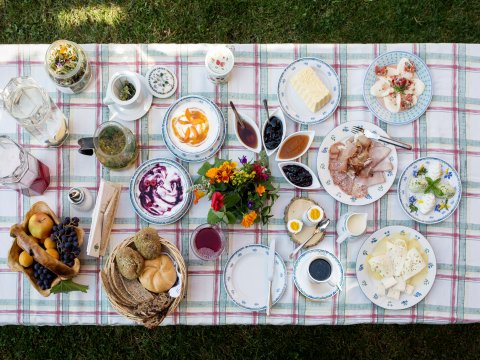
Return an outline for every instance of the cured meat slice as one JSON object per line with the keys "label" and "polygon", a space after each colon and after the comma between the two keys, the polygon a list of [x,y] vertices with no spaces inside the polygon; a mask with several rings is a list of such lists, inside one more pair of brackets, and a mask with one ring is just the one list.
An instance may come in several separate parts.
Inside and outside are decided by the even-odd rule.
{"label": "cured meat slice", "polygon": [[374,173],[370,176],[366,177],[357,177],[355,180],[356,183],[364,185],[367,187],[373,186],[379,184],[381,184],[385,182],[385,176],[383,172],[372,172]]}
{"label": "cured meat slice", "polygon": [[386,157],[381,161],[373,168],[372,169],[373,172],[385,171],[389,171],[393,170],[393,165],[390,160]]}
{"label": "cured meat slice", "polygon": [[391,150],[391,149],[385,146],[376,146],[370,149],[370,157],[372,160],[371,167],[373,168],[383,160],[390,154]]}

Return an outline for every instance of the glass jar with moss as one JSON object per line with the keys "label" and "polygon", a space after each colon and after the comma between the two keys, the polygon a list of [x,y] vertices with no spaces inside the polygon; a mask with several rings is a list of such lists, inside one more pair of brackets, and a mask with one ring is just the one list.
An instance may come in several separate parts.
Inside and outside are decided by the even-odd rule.
{"label": "glass jar with moss", "polygon": [[94,149],[97,159],[106,167],[112,169],[120,169],[125,168],[134,163],[138,155],[138,150],[135,136],[129,129],[117,122],[113,121],[107,121],[100,125],[95,132],[93,142],[94,140]]}
{"label": "glass jar with moss", "polygon": [[59,90],[63,92],[72,94],[79,93],[85,89],[91,80],[92,74],[91,68],[85,53],[82,47],[75,43],[67,40],[57,40],[48,47],[45,56],[45,67],[50,78],[56,85]]}

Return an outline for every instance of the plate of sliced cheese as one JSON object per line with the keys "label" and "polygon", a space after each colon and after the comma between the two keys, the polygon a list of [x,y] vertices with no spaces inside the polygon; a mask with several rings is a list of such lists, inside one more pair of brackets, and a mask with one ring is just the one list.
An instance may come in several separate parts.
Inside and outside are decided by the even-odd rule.
{"label": "plate of sliced cheese", "polygon": [[325,62],[317,58],[311,57],[305,57],[297,60],[288,65],[280,76],[277,91],[278,98],[283,112],[290,118],[298,123],[307,124],[316,124],[324,121],[332,115],[336,109],[339,103],[341,95],[341,89],[340,80],[337,74],[333,68]]}
{"label": "plate of sliced cheese", "polygon": [[356,265],[356,273],[360,287],[366,296],[376,305],[386,309],[397,310],[405,309],[415,305],[425,298],[434,283],[437,268],[435,255],[432,247],[425,237],[415,230],[404,226],[390,226],[381,229],[372,234],[363,244],[358,255]]}

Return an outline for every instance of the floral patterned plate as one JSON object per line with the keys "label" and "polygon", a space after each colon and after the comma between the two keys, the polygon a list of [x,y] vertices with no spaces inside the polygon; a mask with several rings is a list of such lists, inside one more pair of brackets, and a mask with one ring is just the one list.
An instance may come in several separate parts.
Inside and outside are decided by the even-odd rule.
{"label": "floral patterned plate", "polygon": [[[284,114],[294,121],[303,124],[314,124],[322,122],[328,119],[335,111],[340,101],[341,93],[341,89],[340,80],[337,74],[333,68],[325,62],[315,57],[305,57],[297,60],[288,65],[282,73],[279,79],[277,90],[277,94],[281,108]],[[318,76],[331,93],[331,101],[315,113],[308,109],[304,102],[290,84],[290,79],[296,72],[308,66],[312,67]]]}
{"label": "floral patterned plate", "polygon": [[[372,113],[380,120],[393,125],[400,125],[412,122],[424,114],[430,104],[432,97],[432,81],[430,72],[424,61],[419,57],[411,53],[402,51],[394,51],[382,54],[375,59],[369,67],[366,72],[363,85],[363,94],[365,102]],[[375,66],[397,65],[401,58],[408,58],[415,64],[416,70],[416,74],[425,85],[425,90],[420,96],[416,105],[410,109],[396,113],[392,113],[385,108],[381,101],[370,93],[371,88],[377,79],[375,72]]]}
{"label": "floral patterned plate", "polygon": [[[426,224],[433,224],[441,222],[451,216],[456,209],[461,199],[462,191],[462,187],[460,178],[456,170],[449,164],[443,160],[435,157],[425,157],[416,160],[407,166],[400,177],[398,184],[398,197],[402,208],[409,217],[418,222]],[[421,213],[418,209],[421,199],[422,193],[412,193],[408,187],[411,177],[419,177],[419,169],[427,169],[432,162],[440,162],[442,171],[442,182],[448,182],[456,191],[454,196],[448,200],[436,198],[436,203],[434,209],[430,212],[426,214]]]}
{"label": "floral patterned plate", "polygon": [[[413,306],[420,302],[429,292],[434,282],[437,268],[436,263],[436,258],[432,247],[425,237],[415,230],[404,226],[389,226],[379,230],[374,233],[364,242],[359,251],[356,263],[356,273],[358,282],[360,287],[369,300],[380,307],[391,310],[402,310]],[[377,292],[377,287],[380,283],[380,281],[372,277],[368,262],[368,257],[380,241],[387,237],[394,236],[396,234],[401,234],[417,240],[425,253],[428,257],[427,266],[427,274],[423,280],[419,283],[414,284],[415,288],[411,295],[404,293],[401,294],[399,300],[389,298],[386,296],[380,296]]]}
{"label": "floral patterned plate", "polygon": [[380,184],[369,187],[367,196],[361,198],[357,198],[343,192],[338,186],[334,184],[328,168],[329,162],[329,147],[338,141],[343,140],[353,135],[351,132],[352,127],[359,126],[385,137],[389,137],[387,133],[379,127],[372,123],[359,121],[351,121],[340,125],[326,135],[319,149],[317,160],[317,171],[322,185],[329,194],[338,201],[348,205],[365,205],[376,201],[386,194],[394,182],[398,166],[398,162],[397,153],[395,147],[391,145],[385,145],[392,150],[388,156],[393,165],[393,170],[389,171],[385,171],[385,175],[386,181],[382,184]]}
{"label": "floral patterned plate", "polygon": [[[269,249],[267,246],[254,244],[243,247],[236,251],[229,259],[225,267],[224,276],[224,285],[228,295],[236,305],[252,311],[259,311],[266,310],[268,284],[267,273],[267,269]],[[284,262],[277,252],[275,254],[275,260],[274,275],[272,287],[272,304],[278,302],[286,288],[286,267]]]}

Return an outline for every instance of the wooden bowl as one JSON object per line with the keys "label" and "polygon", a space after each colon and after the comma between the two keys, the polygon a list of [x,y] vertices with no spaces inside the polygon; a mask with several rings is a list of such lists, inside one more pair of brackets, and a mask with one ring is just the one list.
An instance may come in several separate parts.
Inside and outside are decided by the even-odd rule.
{"label": "wooden bowl", "polygon": [[[33,266],[26,268],[19,264],[19,257],[22,251],[28,251],[32,253],[30,249],[24,249],[17,243],[17,236],[22,236],[34,239],[29,233],[28,226],[29,219],[36,213],[42,212],[50,216],[56,225],[61,223],[59,219],[50,207],[44,202],[40,201],[35,203],[26,214],[22,223],[13,225],[10,234],[14,239],[8,255],[8,264],[11,270],[22,272],[26,275],[33,287],[43,296],[48,297],[50,294],[50,289],[43,290],[38,286],[34,277],[34,271]],[[40,260],[46,257],[49,261],[50,266],[46,266],[48,268],[55,273],[54,269],[58,267],[63,267],[67,266],[50,255],[42,247],[37,247],[37,252],[40,256],[34,255],[34,260],[43,265],[46,265]],[[77,275],[80,269],[80,262],[79,258],[75,258],[74,263],[67,274],[58,275],[52,282],[51,287],[55,286],[62,280],[72,278]],[[83,244],[84,236],[84,230],[78,227],[74,227],[78,240],[79,247]]]}

